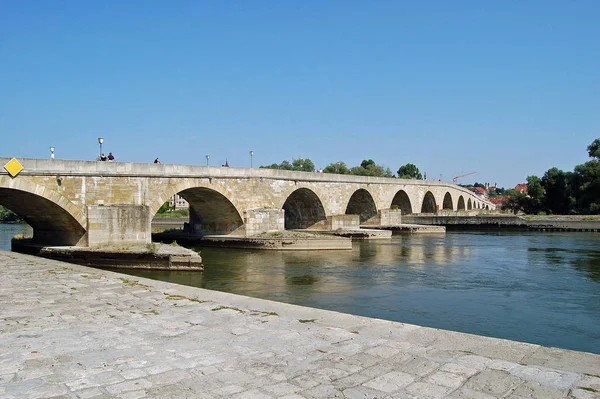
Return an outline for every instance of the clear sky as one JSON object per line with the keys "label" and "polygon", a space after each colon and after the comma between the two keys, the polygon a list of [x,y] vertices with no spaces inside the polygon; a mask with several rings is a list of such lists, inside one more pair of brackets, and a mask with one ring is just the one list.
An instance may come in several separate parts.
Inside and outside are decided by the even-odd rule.
{"label": "clear sky", "polygon": [[206,164],[205,154],[210,154],[210,165],[250,166],[249,150],[254,150],[253,166],[310,157],[318,168],[340,160],[353,167],[366,158],[395,170],[411,162],[431,178],[449,180],[456,175],[477,171],[459,183],[487,182],[509,188],[554,166],[566,171],[588,160],[586,148],[600,133],[600,0],[570,0],[308,1],[134,1],[56,1],[0,0],[0,157],[49,157],[49,146],[56,146],[56,158],[93,160],[98,154],[97,136],[105,137],[103,151],[113,151],[118,161],[151,162],[158,156],[165,163]]}

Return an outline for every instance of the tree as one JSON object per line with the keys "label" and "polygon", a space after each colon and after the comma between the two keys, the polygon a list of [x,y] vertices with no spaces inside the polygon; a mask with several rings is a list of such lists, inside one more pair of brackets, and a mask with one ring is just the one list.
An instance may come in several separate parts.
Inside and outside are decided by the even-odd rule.
{"label": "tree", "polygon": [[594,159],[600,160],[600,138],[596,138],[587,148],[588,154],[590,158],[596,158]]}
{"label": "tree", "polygon": [[390,169],[376,164],[373,160],[369,159],[370,160],[363,160],[360,166],[352,167],[350,170],[350,174],[355,175],[367,176],[382,177],[394,177],[394,176]]}
{"label": "tree", "polygon": [[10,209],[4,207],[0,205],[0,222],[14,222],[21,221],[21,218],[10,210]]}
{"label": "tree", "polygon": [[413,164],[412,163],[408,163],[405,165],[400,167],[397,172],[399,178],[408,179],[416,179],[420,180],[422,179],[422,175],[418,168]]}
{"label": "tree", "polygon": [[350,171],[344,162],[335,162],[337,163],[332,163],[326,166],[323,171],[325,173],[347,174],[351,173],[350,172]]}
{"label": "tree", "polygon": [[376,163],[371,159],[367,160],[363,160],[361,163],[360,167],[364,168],[365,169],[369,169],[367,168],[376,166]]}
{"label": "tree", "polygon": [[284,170],[289,170],[310,172],[314,172],[315,168],[314,163],[309,159],[297,158],[299,159],[295,159],[290,163],[289,161],[285,160],[278,164],[274,163],[270,165],[264,166],[260,166],[260,168],[264,168]]}
{"label": "tree", "polygon": [[573,207],[575,203],[572,193],[571,187],[569,183],[571,173],[568,174],[554,167],[545,172],[545,173],[541,180],[541,183],[545,191],[545,200],[544,207],[548,213],[565,215],[571,213]]}
{"label": "tree", "polygon": [[536,214],[542,211],[544,200],[544,191],[541,182],[540,178],[532,175],[527,177],[527,190],[528,200],[525,207],[526,213],[532,214]]}
{"label": "tree", "polygon": [[315,170],[315,166],[313,162],[309,159],[297,158],[299,159],[293,159],[292,166],[292,170],[308,172],[314,172]]}
{"label": "tree", "polygon": [[577,209],[580,213],[589,214],[600,214],[600,160],[592,160],[580,165],[576,166],[573,174],[572,187],[577,187],[574,197],[576,197]]}
{"label": "tree", "polygon": [[506,190],[506,201],[502,202],[501,209],[504,210],[511,210],[515,215],[519,212],[525,212],[527,205],[527,195],[518,190],[512,189],[508,189],[510,190]]}

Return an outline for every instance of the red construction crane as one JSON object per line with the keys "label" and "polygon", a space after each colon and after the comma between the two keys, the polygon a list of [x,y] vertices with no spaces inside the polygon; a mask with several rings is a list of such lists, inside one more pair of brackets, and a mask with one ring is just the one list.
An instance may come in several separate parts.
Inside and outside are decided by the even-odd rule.
{"label": "red construction crane", "polygon": [[472,172],[468,173],[456,176],[452,178],[452,180],[455,184],[456,182],[459,177],[460,178],[471,175],[476,173],[478,172]]}

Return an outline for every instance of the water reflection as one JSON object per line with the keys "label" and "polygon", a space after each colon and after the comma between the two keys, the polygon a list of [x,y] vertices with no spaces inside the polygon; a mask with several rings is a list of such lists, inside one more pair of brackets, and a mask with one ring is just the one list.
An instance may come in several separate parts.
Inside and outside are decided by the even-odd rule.
{"label": "water reflection", "polygon": [[32,228],[29,225],[21,223],[9,224],[4,224],[0,223],[0,249],[10,251],[11,249],[11,241],[14,236],[21,234],[25,236],[32,236],[33,232]]}
{"label": "water reflection", "polygon": [[587,248],[579,248],[575,249],[571,248],[545,247],[531,247],[527,249],[531,252],[531,259],[532,263],[546,263],[555,266],[568,265],[579,271],[585,273],[588,277],[596,282],[600,283],[600,250]]}

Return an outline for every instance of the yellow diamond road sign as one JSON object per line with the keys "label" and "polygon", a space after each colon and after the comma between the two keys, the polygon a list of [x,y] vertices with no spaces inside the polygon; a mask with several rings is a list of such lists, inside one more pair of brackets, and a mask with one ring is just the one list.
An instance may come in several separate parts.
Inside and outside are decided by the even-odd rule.
{"label": "yellow diamond road sign", "polygon": [[9,162],[4,165],[4,169],[12,176],[10,177],[14,177],[16,176],[22,171],[23,167],[18,161],[16,158],[12,158]]}

